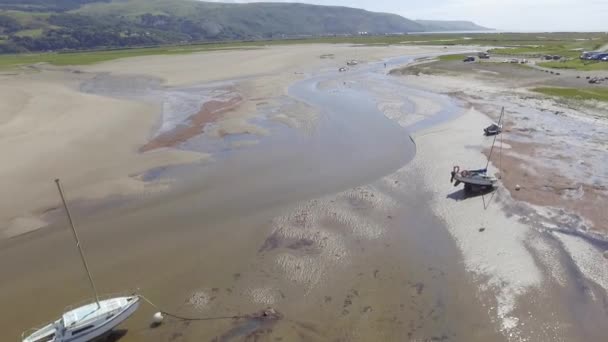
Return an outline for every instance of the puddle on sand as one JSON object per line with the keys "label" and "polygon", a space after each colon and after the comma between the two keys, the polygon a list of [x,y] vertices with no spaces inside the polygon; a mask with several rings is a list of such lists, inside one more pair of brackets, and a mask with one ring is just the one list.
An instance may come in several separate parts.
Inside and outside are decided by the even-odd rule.
{"label": "puddle on sand", "polygon": [[80,84],[80,91],[85,93],[124,99],[132,99],[150,102],[154,102],[163,89],[162,80],[156,78],[144,76],[122,76],[112,75],[108,73],[101,73],[90,79],[85,81]]}

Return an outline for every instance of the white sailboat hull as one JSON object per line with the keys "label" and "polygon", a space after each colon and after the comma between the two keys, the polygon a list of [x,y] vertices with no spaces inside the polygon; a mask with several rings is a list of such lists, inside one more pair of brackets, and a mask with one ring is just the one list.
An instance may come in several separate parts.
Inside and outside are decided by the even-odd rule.
{"label": "white sailboat hull", "polygon": [[95,302],[79,307],[64,314],[62,318],[37,330],[30,335],[22,339],[23,342],[88,342],[106,334],[130,317],[138,308],[141,300],[138,296],[130,296],[128,297],[116,297],[100,301],[98,307]]}
{"label": "white sailboat hull", "polygon": [[496,184],[496,180],[494,177],[484,176],[466,177],[459,175],[455,175],[454,179],[460,182],[465,184],[469,184],[481,186],[492,186]]}
{"label": "white sailboat hull", "polygon": [[87,342],[109,333],[113,329],[133,314],[140,305],[140,297],[136,295],[116,296],[100,299],[88,267],[84,252],[81,246],[59,179],[54,179],[62,201],[81,259],[95,297],[95,300],[74,308],[67,309],[60,318],[55,321],[45,325],[41,328],[22,333],[22,342]]}
{"label": "white sailboat hull", "polygon": [[139,299],[137,299],[135,303],[131,305],[115,316],[111,319],[105,322],[99,326],[88,332],[84,335],[71,338],[64,338],[56,342],[87,342],[104,335],[104,334],[108,333],[131,316],[139,307]]}

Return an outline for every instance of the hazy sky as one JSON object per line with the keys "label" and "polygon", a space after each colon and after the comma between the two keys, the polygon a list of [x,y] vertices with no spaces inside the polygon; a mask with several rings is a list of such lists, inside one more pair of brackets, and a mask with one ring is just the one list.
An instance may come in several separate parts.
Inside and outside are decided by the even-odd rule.
{"label": "hazy sky", "polygon": [[[374,11],[395,13],[411,19],[469,20],[481,25],[502,30],[529,31],[608,31],[608,0],[303,0],[298,2],[355,7]],[[248,0],[228,0],[218,2],[256,2]],[[284,0],[267,0],[277,2],[295,2]]]}

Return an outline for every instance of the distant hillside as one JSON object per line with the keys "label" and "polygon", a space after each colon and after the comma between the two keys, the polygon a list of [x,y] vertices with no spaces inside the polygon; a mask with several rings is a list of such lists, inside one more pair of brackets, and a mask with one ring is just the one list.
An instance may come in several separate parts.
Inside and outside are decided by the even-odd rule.
{"label": "distant hillside", "polygon": [[[313,36],[354,35],[364,32],[371,34],[388,34],[445,30],[461,30],[464,24],[460,22],[413,21],[394,14],[378,13],[346,7],[322,6],[292,3],[253,3],[245,4],[206,2],[191,0],[0,0],[0,52],[17,52],[103,48],[212,41],[273,39]],[[481,27],[468,22],[469,27]]]}
{"label": "distant hillside", "polygon": [[109,2],[112,0],[0,0],[0,9],[27,11],[64,11],[76,9],[87,3],[100,2]]}
{"label": "distant hillside", "polygon": [[[99,16],[124,16],[140,24],[205,38],[225,37],[223,38],[270,38],[280,36],[339,34],[355,34],[359,32],[367,32],[375,34],[399,32],[415,32],[424,30],[422,25],[394,14],[376,13],[353,8],[311,5],[295,3],[252,3],[246,4],[224,3],[216,3],[182,0],[132,0],[124,2],[117,1],[110,4],[99,3],[86,6],[77,11],[78,13]],[[150,14],[144,18],[141,13]]]}
{"label": "distant hillside", "polygon": [[450,21],[428,20],[416,20],[415,22],[423,26],[424,31],[434,32],[447,31],[488,31],[493,29],[480,26],[472,22],[468,21]]}

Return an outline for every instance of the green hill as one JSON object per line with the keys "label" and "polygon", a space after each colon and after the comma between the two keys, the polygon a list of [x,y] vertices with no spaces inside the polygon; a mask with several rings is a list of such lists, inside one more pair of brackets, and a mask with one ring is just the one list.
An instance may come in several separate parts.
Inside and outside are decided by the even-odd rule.
{"label": "green hill", "polygon": [[75,12],[82,14],[100,16],[122,16],[140,25],[178,32],[198,38],[235,38],[240,39],[271,38],[284,36],[342,34],[353,34],[359,32],[382,33],[423,31],[422,25],[393,14],[375,13],[353,8],[309,5],[302,4],[268,3],[234,4],[224,3],[213,3],[183,0],[179,1],[155,0],[132,0],[124,2],[114,2],[110,4],[94,4],[86,6]]}
{"label": "green hill", "polygon": [[112,0],[0,0],[0,9],[26,11],[65,11],[79,8],[84,4],[96,2],[109,2]]}
{"label": "green hill", "polygon": [[[0,52],[49,51],[199,42],[293,38],[311,36],[356,35],[364,32],[368,34],[388,34],[439,30],[434,24],[413,21],[394,14],[378,13],[346,7],[322,6],[292,3],[254,3],[244,4],[205,2],[190,0],[0,0]],[[446,30],[445,25],[440,30]]]}
{"label": "green hill", "polygon": [[428,20],[416,20],[416,24],[417,23],[422,25],[425,31],[433,31],[437,32],[446,31],[488,31],[492,29],[484,27],[478,25],[472,22],[468,21],[450,21]]}

